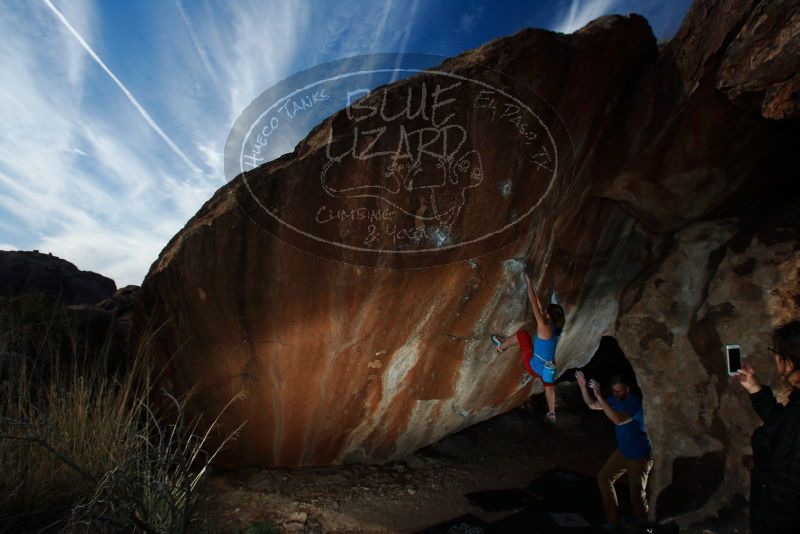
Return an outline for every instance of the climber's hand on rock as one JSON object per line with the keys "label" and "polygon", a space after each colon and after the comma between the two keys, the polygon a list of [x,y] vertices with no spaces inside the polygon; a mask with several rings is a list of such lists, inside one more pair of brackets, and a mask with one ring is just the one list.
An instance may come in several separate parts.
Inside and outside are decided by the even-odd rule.
{"label": "climber's hand on rock", "polygon": [[735,373],[735,379],[751,394],[757,393],[762,388],[754,369],[747,363],[745,363],[742,368]]}
{"label": "climber's hand on rock", "polygon": [[524,273],[528,279],[529,278],[533,275],[534,269],[533,271],[533,266],[528,263],[526,263],[524,269]]}

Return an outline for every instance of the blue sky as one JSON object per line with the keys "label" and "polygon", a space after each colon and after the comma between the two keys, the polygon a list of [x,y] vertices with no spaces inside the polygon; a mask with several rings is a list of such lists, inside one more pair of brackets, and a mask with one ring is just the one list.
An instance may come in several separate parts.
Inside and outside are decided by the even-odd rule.
{"label": "blue sky", "polygon": [[229,130],[239,113],[266,88],[298,71],[326,61],[369,52],[418,52],[451,56],[528,26],[570,33],[601,14],[637,12],[646,16],[660,41],[672,36],[689,7],[690,0],[596,0],[460,1],[389,0],[365,2],[330,0],[307,1],[141,0],[135,2],[84,0],[0,0],[0,163],[0,249],[41,250],[65,258],[82,269],[95,271],[115,279],[118,285],[139,284],[165,244],[224,182],[222,153]]}

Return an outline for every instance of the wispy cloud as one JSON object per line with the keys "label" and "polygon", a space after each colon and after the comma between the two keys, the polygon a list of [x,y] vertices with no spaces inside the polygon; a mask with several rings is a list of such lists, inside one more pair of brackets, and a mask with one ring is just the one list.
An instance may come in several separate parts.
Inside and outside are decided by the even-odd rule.
{"label": "wispy cloud", "polygon": [[193,23],[190,19],[185,9],[181,0],[174,0],[181,18],[188,32],[191,42],[195,49],[209,77],[217,86],[221,86],[222,82],[214,67],[212,65],[206,49],[205,45],[197,34]]}
{"label": "wispy cloud", "polygon": [[[353,4],[342,2],[322,11],[317,3],[250,0],[232,5],[221,0],[123,5],[97,10],[92,1],[45,0],[41,2],[20,2],[0,12],[0,70],[10,83],[0,83],[0,242],[3,247],[38,249],[67,259],[82,268],[112,277],[120,285],[139,283],[166,243],[223,182],[222,156],[229,129],[241,111],[264,90],[289,75],[320,62],[372,51],[399,51],[407,48],[420,10],[418,0],[407,10],[394,2]],[[122,28],[122,19],[100,19],[119,15],[116,10],[137,12],[135,33],[142,39],[136,48],[115,41],[115,28]]]}
{"label": "wispy cloud", "polygon": [[411,30],[415,23],[415,19],[419,5],[419,0],[413,0],[411,7],[409,11],[409,15],[405,25],[400,45],[399,51],[401,54],[406,52],[408,47],[409,40],[411,35]]}
{"label": "wispy cloud", "polygon": [[391,0],[385,0],[381,3],[369,1],[329,3],[330,8],[326,10],[314,10],[310,22],[315,31],[309,34],[305,46],[309,54],[304,54],[313,64],[349,56],[374,52],[398,52],[402,47],[403,37],[408,24],[413,25],[416,19],[417,1],[410,6]]}
{"label": "wispy cloud", "polygon": [[[0,211],[3,215],[3,241],[21,248],[48,251],[72,261],[82,268],[109,275],[121,284],[139,283],[160,249],[192,213],[175,195],[187,195],[186,191],[175,192],[181,174],[186,174],[185,166],[164,143],[116,85],[109,85],[101,106],[85,101],[85,90],[93,71],[80,63],[91,56],[64,24],[56,23],[49,6],[26,4],[26,9],[0,11],[0,54],[4,75],[14,83],[0,83]],[[70,2],[68,11],[73,29],[81,27],[81,36],[94,35],[92,5],[88,2]],[[213,190],[205,181],[193,181],[194,195],[208,196]]]}
{"label": "wispy cloud", "polygon": [[152,118],[128,89],[106,65],[58,9],[54,6],[50,0],[42,0],[45,4],[55,15],[58,19],[69,31],[73,35],[92,58],[108,75],[122,91],[131,103],[142,116],[147,123],[188,166],[196,173],[200,173],[200,171],[183,152],[161,128]]}
{"label": "wispy cloud", "polygon": [[231,127],[238,116],[263,91],[306,65],[299,64],[303,56],[307,55],[306,44],[313,49],[308,32],[312,10],[306,2],[285,1],[271,2],[250,0],[233,4],[222,1],[210,0],[205,2],[186,3],[175,1],[173,13],[163,13],[154,20],[159,38],[158,47],[172,51],[155,66],[162,91],[161,102],[181,129],[209,175],[218,180],[217,186],[224,184],[222,163],[225,143]]}
{"label": "wispy cloud", "polygon": [[[405,25],[402,37],[400,41],[399,49],[397,51],[400,55],[396,61],[395,68],[399,67],[402,54],[405,54],[407,50],[412,28],[414,24],[417,11],[419,4],[419,0],[413,0],[413,2],[410,10],[410,14]],[[397,71],[395,71],[390,81],[390,83],[395,81],[400,77]]]}
{"label": "wispy cloud", "polygon": [[384,37],[387,20],[394,4],[393,0],[385,0],[379,23],[376,26],[376,30],[368,51],[371,52],[384,51],[386,50],[378,50],[378,45]]}
{"label": "wispy cloud", "polygon": [[581,28],[591,21],[598,17],[611,13],[622,3],[621,0],[572,0],[568,10],[561,15],[552,26],[553,30],[562,33],[571,33]]}
{"label": "wispy cloud", "polygon": [[[305,52],[304,45],[309,37],[309,25],[312,9],[308,2],[249,0],[232,3],[218,0],[185,4],[176,1],[174,13],[159,12],[160,16],[155,22],[164,45],[172,52],[155,67],[162,72],[161,80],[180,89],[168,94],[171,109],[184,107],[196,116],[198,111],[213,112],[220,108],[227,128],[244,108],[264,90],[287,76],[297,69],[297,61]],[[186,32],[174,31],[175,16]],[[197,66],[206,74],[201,81],[197,82]],[[197,92],[194,84],[199,84],[201,90]],[[208,122],[208,117],[198,116]]]}
{"label": "wispy cloud", "polygon": [[571,0],[566,9],[557,10],[547,27],[556,31],[564,33],[570,33],[581,28],[594,19],[603,15],[637,13],[646,18],[658,40],[663,41],[672,37],[678,28],[688,10],[692,0]]}
{"label": "wispy cloud", "polygon": [[473,29],[478,19],[482,16],[483,10],[483,6],[473,6],[472,8],[462,13],[459,18],[459,24],[455,31],[458,33],[466,33]]}

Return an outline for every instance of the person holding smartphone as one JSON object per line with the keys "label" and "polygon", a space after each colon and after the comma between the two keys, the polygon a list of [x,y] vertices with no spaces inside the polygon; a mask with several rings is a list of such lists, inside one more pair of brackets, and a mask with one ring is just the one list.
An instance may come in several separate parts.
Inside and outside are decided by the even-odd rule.
{"label": "person holding smartphone", "polygon": [[775,330],[773,337],[773,346],[769,349],[773,354],[778,376],[783,385],[791,388],[788,403],[784,406],[777,401],[770,387],[761,384],[754,369],[747,363],[735,375],[737,380],[749,394],[752,405],[764,424],[755,430],[751,440],[754,464],[751,475],[750,526],[753,534],[796,534],[800,532],[800,433],[800,321],[794,321]]}

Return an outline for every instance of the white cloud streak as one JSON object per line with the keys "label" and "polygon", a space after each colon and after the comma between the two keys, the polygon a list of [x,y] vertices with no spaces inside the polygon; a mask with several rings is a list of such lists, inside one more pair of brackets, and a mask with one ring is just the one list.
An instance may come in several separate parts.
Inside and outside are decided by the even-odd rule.
{"label": "white cloud streak", "polygon": [[216,71],[212,65],[205,47],[198,36],[190,19],[183,5],[181,0],[174,0],[181,18],[185,25],[189,34],[192,43],[198,55],[201,60],[206,71],[213,82],[218,86],[222,85],[220,78]]}
{"label": "white cloud streak", "polygon": [[621,2],[620,0],[572,0],[569,8],[564,14],[553,26],[553,31],[564,33],[571,33],[581,28],[596,18],[613,12]]}
{"label": "white cloud streak", "polygon": [[[138,283],[165,243],[214,190],[205,180],[194,180],[190,187],[174,177],[186,173],[184,162],[178,160],[114,85],[92,87],[95,95],[106,90],[102,107],[84,96],[93,71],[80,64],[89,56],[64,25],[53,24],[53,15],[47,8],[26,4],[25,9],[0,11],[0,70],[13,82],[0,84],[0,213],[4,214],[0,230],[0,241],[22,249],[38,249],[64,258],[84,269],[99,272],[114,279],[119,284]],[[94,14],[89,2],[69,2],[70,21],[85,35],[92,35]]]}
{"label": "white cloud streak", "polygon": [[[406,53],[411,33],[411,29],[414,23],[417,10],[419,4],[419,0],[413,0],[413,2],[410,10],[410,14],[405,26],[402,38],[400,42],[399,55],[394,68],[398,69],[402,55]],[[398,73],[396,70],[392,76],[390,83],[391,83],[398,79]]]}
{"label": "white cloud streak", "polygon": [[459,19],[459,25],[456,29],[456,33],[463,33],[468,32],[472,29],[483,14],[483,6],[478,6],[462,13]]}
{"label": "white cloud streak", "polygon": [[376,52],[378,44],[384,36],[385,33],[386,23],[393,6],[393,0],[386,0],[383,9],[379,24],[376,26],[376,30],[372,42],[369,47],[369,52]]}
{"label": "white cloud streak", "polygon": [[106,73],[111,78],[141,115],[147,123],[188,166],[197,174],[201,172],[183,152],[161,128],[152,118],[128,89],[106,65],[58,9],[54,6],[50,0],[42,0],[45,4],[56,16],[60,21],[78,41],[92,58]]}
{"label": "white cloud streak", "polygon": [[[0,69],[5,80],[0,86],[0,242],[6,247],[43,250],[114,279],[118,285],[139,284],[162,248],[223,182],[222,155],[228,131],[236,117],[262,91],[296,71],[324,61],[372,51],[399,51],[408,47],[418,1],[409,12],[393,2],[336,5],[322,13],[318,5],[292,1],[270,2],[247,1],[234,7],[224,1],[135,5],[145,26],[136,29],[145,44],[129,51],[112,41],[98,41],[99,35],[114,35],[114,24],[123,24],[120,20],[100,20],[91,0],[65,2],[44,0],[43,4],[22,2],[0,12]],[[142,92],[143,81],[124,72],[128,54],[145,54],[149,45],[156,51],[170,50],[147,65],[148,106],[172,135],[168,137],[133,95]],[[378,27],[376,32],[351,29]],[[115,68],[113,73],[97,52]]]}

